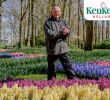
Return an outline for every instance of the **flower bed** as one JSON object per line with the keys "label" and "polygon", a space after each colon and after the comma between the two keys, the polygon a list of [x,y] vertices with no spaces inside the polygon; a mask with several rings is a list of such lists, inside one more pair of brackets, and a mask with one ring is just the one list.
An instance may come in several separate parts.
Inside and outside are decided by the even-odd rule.
{"label": "flower bed", "polygon": [[7,53],[3,53],[5,54],[0,54],[0,58],[11,58],[13,56]]}
{"label": "flower bed", "polygon": [[14,52],[9,54],[13,55],[11,56],[24,56],[25,54],[21,52]]}
{"label": "flower bed", "polygon": [[0,52],[5,52],[9,50],[6,49],[0,49]]}
{"label": "flower bed", "polygon": [[98,80],[84,80],[86,79],[81,80],[77,79],[73,80],[61,80],[59,81],[54,79],[49,81],[44,80],[44,81],[25,80],[15,80],[7,81],[7,84],[1,83],[0,94],[0,99],[3,100],[14,100],[16,97],[16,100],[106,100],[104,99],[109,100],[110,98],[110,80],[108,79],[102,78]]}
{"label": "flower bed", "polygon": [[[96,65],[96,64],[85,63],[79,64],[81,63],[75,63],[73,64],[72,65],[73,69],[75,72],[77,76],[84,77],[96,78],[103,77],[109,77],[110,75],[110,67],[105,67]],[[58,72],[59,71],[62,71],[63,69],[62,65],[60,64],[58,64],[56,68]]]}
{"label": "flower bed", "polygon": [[13,56],[12,58],[18,59],[25,58],[30,58],[27,56]]}
{"label": "flower bed", "polygon": [[99,65],[97,66],[108,67],[106,66],[110,67],[110,61],[91,61],[88,63],[92,64]]}
{"label": "flower bed", "polygon": [[24,87],[29,86],[27,87],[36,86],[40,89],[42,89],[47,86],[52,87],[53,86],[57,86],[55,85],[59,86],[63,86],[62,85],[66,87],[68,87],[74,84],[85,85],[89,85],[90,84],[94,85],[98,85],[98,88],[101,90],[103,90],[110,87],[110,79],[106,78],[100,78],[97,80],[84,79],[80,79],[66,80],[56,80],[54,77],[53,79],[48,81],[49,80],[38,80],[40,81],[34,80],[30,80],[16,79],[12,79],[4,80],[0,81],[0,88],[2,88],[3,84],[8,84],[6,85],[10,88],[13,87],[14,84],[18,84],[18,86],[23,88]]}
{"label": "flower bed", "polygon": [[32,54],[28,55],[24,53],[20,52],[14,52],[12,53],[8,53],[0,54],[0,58],[13,58],[17,59],[24,58],[35,58],[47,56],[44,54]]}

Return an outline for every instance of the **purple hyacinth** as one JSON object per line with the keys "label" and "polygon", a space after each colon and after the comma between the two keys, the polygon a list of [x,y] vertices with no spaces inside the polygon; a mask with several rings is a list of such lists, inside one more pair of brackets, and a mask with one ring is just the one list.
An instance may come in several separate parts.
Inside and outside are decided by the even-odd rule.
{"label": "purple hyacinth", "polygon": [[[17,83],[19,87],[22,87],[29,86],[27,87],[36,86],[41,89],[47,86],[51,87],[56,85],[57,86],[62,86],[62,85],[66,87],[70,86],[77,83],[77,84],[82,85],[94,84],[92,85],[97,84],[99,88],[99,89],[104,90],[102,89],[109,88],[110,86],[110,79],[105,78],[101,78],[97,80],[84,79],[80,79],[66,80],[57,80],[55,79],[47,81],[49,80],[38,80],[40,81],[34,80],[20,80],[22,79],[18,80],[11,80],[5,81],[6,84],[7,82],[7,86],[11,88],[13,85]],[[4,83],[4,82],[1,82],[0,83],[0,87],[2,87]]]}
{"label": "purple hyacinth", "polygon": [[[106,67],[95,65],[96,64],[85,63],[79,64],[81,63],[75,63],[73,64],[72,65],[73,69],[76,74],[76,75],[81,76],[95,78],[102,77],[106,77],[110,75],[110,67]],[[63,69],[62,65],[61,64],[57,64],[59,65],[56,65],[56,70],[58,71],[62,71]]]}

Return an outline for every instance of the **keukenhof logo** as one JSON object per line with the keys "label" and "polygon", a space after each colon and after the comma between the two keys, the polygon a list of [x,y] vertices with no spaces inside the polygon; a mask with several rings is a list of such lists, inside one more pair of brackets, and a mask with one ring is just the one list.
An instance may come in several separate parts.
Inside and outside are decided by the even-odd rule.
{"label": "keukenhof logo", "polygon": [[86,20],[110,20],[110,0],[84,0],[84,16]]}

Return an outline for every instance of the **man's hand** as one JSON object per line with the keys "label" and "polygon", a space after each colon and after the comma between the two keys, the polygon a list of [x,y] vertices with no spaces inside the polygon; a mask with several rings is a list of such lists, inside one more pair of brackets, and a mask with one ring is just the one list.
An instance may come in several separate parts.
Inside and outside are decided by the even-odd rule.
{"label": "man's hand", "polygon": [[63,35],[67,35],[68,34],[70,30],[65,27],[63,29]]}

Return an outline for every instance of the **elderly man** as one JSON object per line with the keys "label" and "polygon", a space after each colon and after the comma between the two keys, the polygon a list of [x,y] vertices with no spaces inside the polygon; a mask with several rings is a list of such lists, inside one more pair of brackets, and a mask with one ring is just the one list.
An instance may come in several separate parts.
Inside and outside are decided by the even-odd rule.
{"label": "elderly man", "polygon": [[72,33],[70,29],[69,25],[65,20],[61,18],[61,10],[59,6],[54,6],[52,10],[52,16],[45,21],[44,29],[45,33],[46,42],[47,54],[48,58],[47,56],[48,64],[48,80],[50,80],[54,77],[56,77],[55,65],[55,61],[58,59],[60,60],[63,66],[63,67],[68,79],[73,79],[75,76],[75,74],[72,68],[72,66],[70,62],[68,53],[69,49],[68,51],[67,41],[67,37],[70,37]]}

